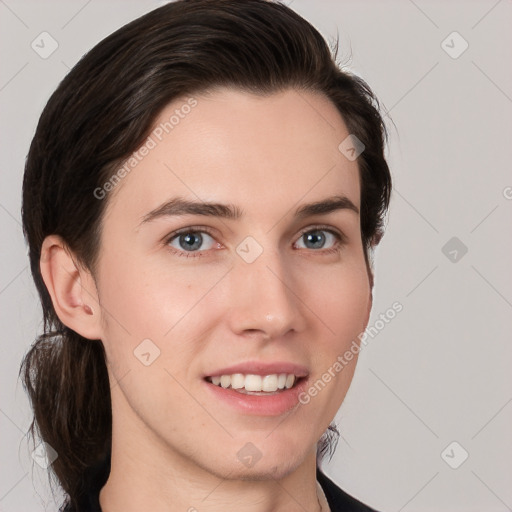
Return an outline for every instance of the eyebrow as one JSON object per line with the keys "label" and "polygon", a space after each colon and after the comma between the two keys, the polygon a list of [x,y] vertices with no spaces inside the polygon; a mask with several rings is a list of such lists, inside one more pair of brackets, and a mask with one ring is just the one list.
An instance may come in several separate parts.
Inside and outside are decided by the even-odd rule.
{"label": "eyebrow", "polygon": [[[177,197],[169,200],[159,206],[144,216],[140,224],[141,225],[162,217],[179,216],[190,214],[222,218],[230,220],[239,220],[243,215],[243,210],[236,205],[210,202],[199,202],[183,199],[185,198]],[[315,202],[305,204],[299,207],[295,212],[294,217],[300,219],[316,215],[326,215],[335,211],[344,210],[352,211],[359,214],[359,209],[348,197],[341,195],[337,195]]]}

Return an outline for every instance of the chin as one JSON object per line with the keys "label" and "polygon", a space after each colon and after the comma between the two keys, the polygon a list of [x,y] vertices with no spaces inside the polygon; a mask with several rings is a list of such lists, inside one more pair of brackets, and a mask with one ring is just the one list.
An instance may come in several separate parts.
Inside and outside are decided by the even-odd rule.
{"label": "chin", "polygon": [[303,444],[300,448],[292,442],[267,443],[261,449],[258,459],[254,462],[252,466],[248,467],[241,461],[238,455],[242,450],[235,455],[237,460],[232,475],[237,474],[237,479],[244,480],[262,481],[272,479],[282,479],[297,469],[304,460],[306,456],[306,452],[303,448]]}
{"label": "chin", "polygon": [[237,465],[229,475],[228,479],[247,481],[257,481],[280,480],[284,478],[294,471],[299,465],[299,461],[291,461],[289,460],[278,463],[271,461],[271,463],[263,463],[261,459],[253,468],[244,468]]}

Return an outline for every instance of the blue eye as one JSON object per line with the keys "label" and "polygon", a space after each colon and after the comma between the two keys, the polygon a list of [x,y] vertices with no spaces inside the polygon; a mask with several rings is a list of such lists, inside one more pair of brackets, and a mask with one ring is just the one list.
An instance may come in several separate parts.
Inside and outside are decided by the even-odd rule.
{"label": "blue eye", "polygon": [[[208,251],[216,246],[222,249],[222,245],[215,240],[209,230],[204,227],[189,227],[173,233],[167,237],[165,244],[170,248],[173,253],[179,256],[190,257],[199,257],[208,254]],[[322,255],[335,252],[339,252],[346,242],[346,237],[342,234],[334,230],[323,227],[309,227],[300,234],[298,240],[303,240],[307,246],[298,248],[310,249]],[[328,247],[324,247],[327,243]]]}
{"label": "blue eye", "polygon": [[[326,239],[331,238],[335,245],[340,239],[340,236],[336,233],[329,230],[323,229],[314,229],[306,232],[302,234],[299,240],[305,240],[307,244],[310,243],[315,247],[305,247],[308,248],[319,249],[323,249],[326,242]],[[328,234],[327,238],[324,233]]]}
{"label": "blue eye", "polygon": [[[172,236],[167,240],[167,244],[177,251],[179,255],[189,256],[186,254],[180,254],[180,252],[198,252],[204,242],[204,238],[205,236],[210,239],[214,243],[215,241],[210,234],[205,231],[197,231],[189,230],[187,231],[183,231]],[[175,245],[173,246],[174,241],[178,243],[178,247]],[[208,250],[208,246],[207,248],[203,250]]]}

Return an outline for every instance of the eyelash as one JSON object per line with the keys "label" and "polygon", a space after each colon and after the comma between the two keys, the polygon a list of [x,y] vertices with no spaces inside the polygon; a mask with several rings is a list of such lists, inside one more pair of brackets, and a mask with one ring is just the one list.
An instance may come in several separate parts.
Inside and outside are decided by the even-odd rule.
{"label": "eyelash", "polygon": [[[207,226],[191,226],[176,231],[167,236],[164,241],[165,246],[174,254],[180,257],[192,258],[205,256],[204,253],[209,251],[192,251],[190,252],[178,250],[169,245],[175,238],[183,234],[188,234],[205,233],[215,239],[213,232]],[[324,231],[333,235],[336,239],[335,246],[329,249],[323,250],[319,250],[311,249],[311,251],[320,253],[324,255],[340,252],[343,247],[347,242],[346,236],[345,235],[326,226],[320,225],[307,227],[299,233],[298,239],[308,233],[318,231]]]}

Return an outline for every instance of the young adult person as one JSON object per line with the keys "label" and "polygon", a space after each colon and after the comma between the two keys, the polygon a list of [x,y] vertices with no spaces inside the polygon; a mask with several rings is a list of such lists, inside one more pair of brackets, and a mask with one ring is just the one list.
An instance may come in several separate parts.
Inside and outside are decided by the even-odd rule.
{"label": "young adult person", "polygon": [[319,466],[336,430],[332,422],[350,386],[358,354],[345,366],[336,360],[357,341],[368,323],[372,302],[373,275],[372,252],[381,238],[392,182],[384,155],[385,129],[374,94],[363,80],[341,69],[319,32],[289,7],[265,0],[178,0],[159,8],[120,28],[88,52],[63,80],[43,110],[27,159],[24,178],[22,215],[32,272],[43,306],[44,331],[25,356],[21,371],[34,411],[34,428],[57,456],[50,467],[67,495],[62,511],[249,511],[254,512],[372,510],[340,489]]}

